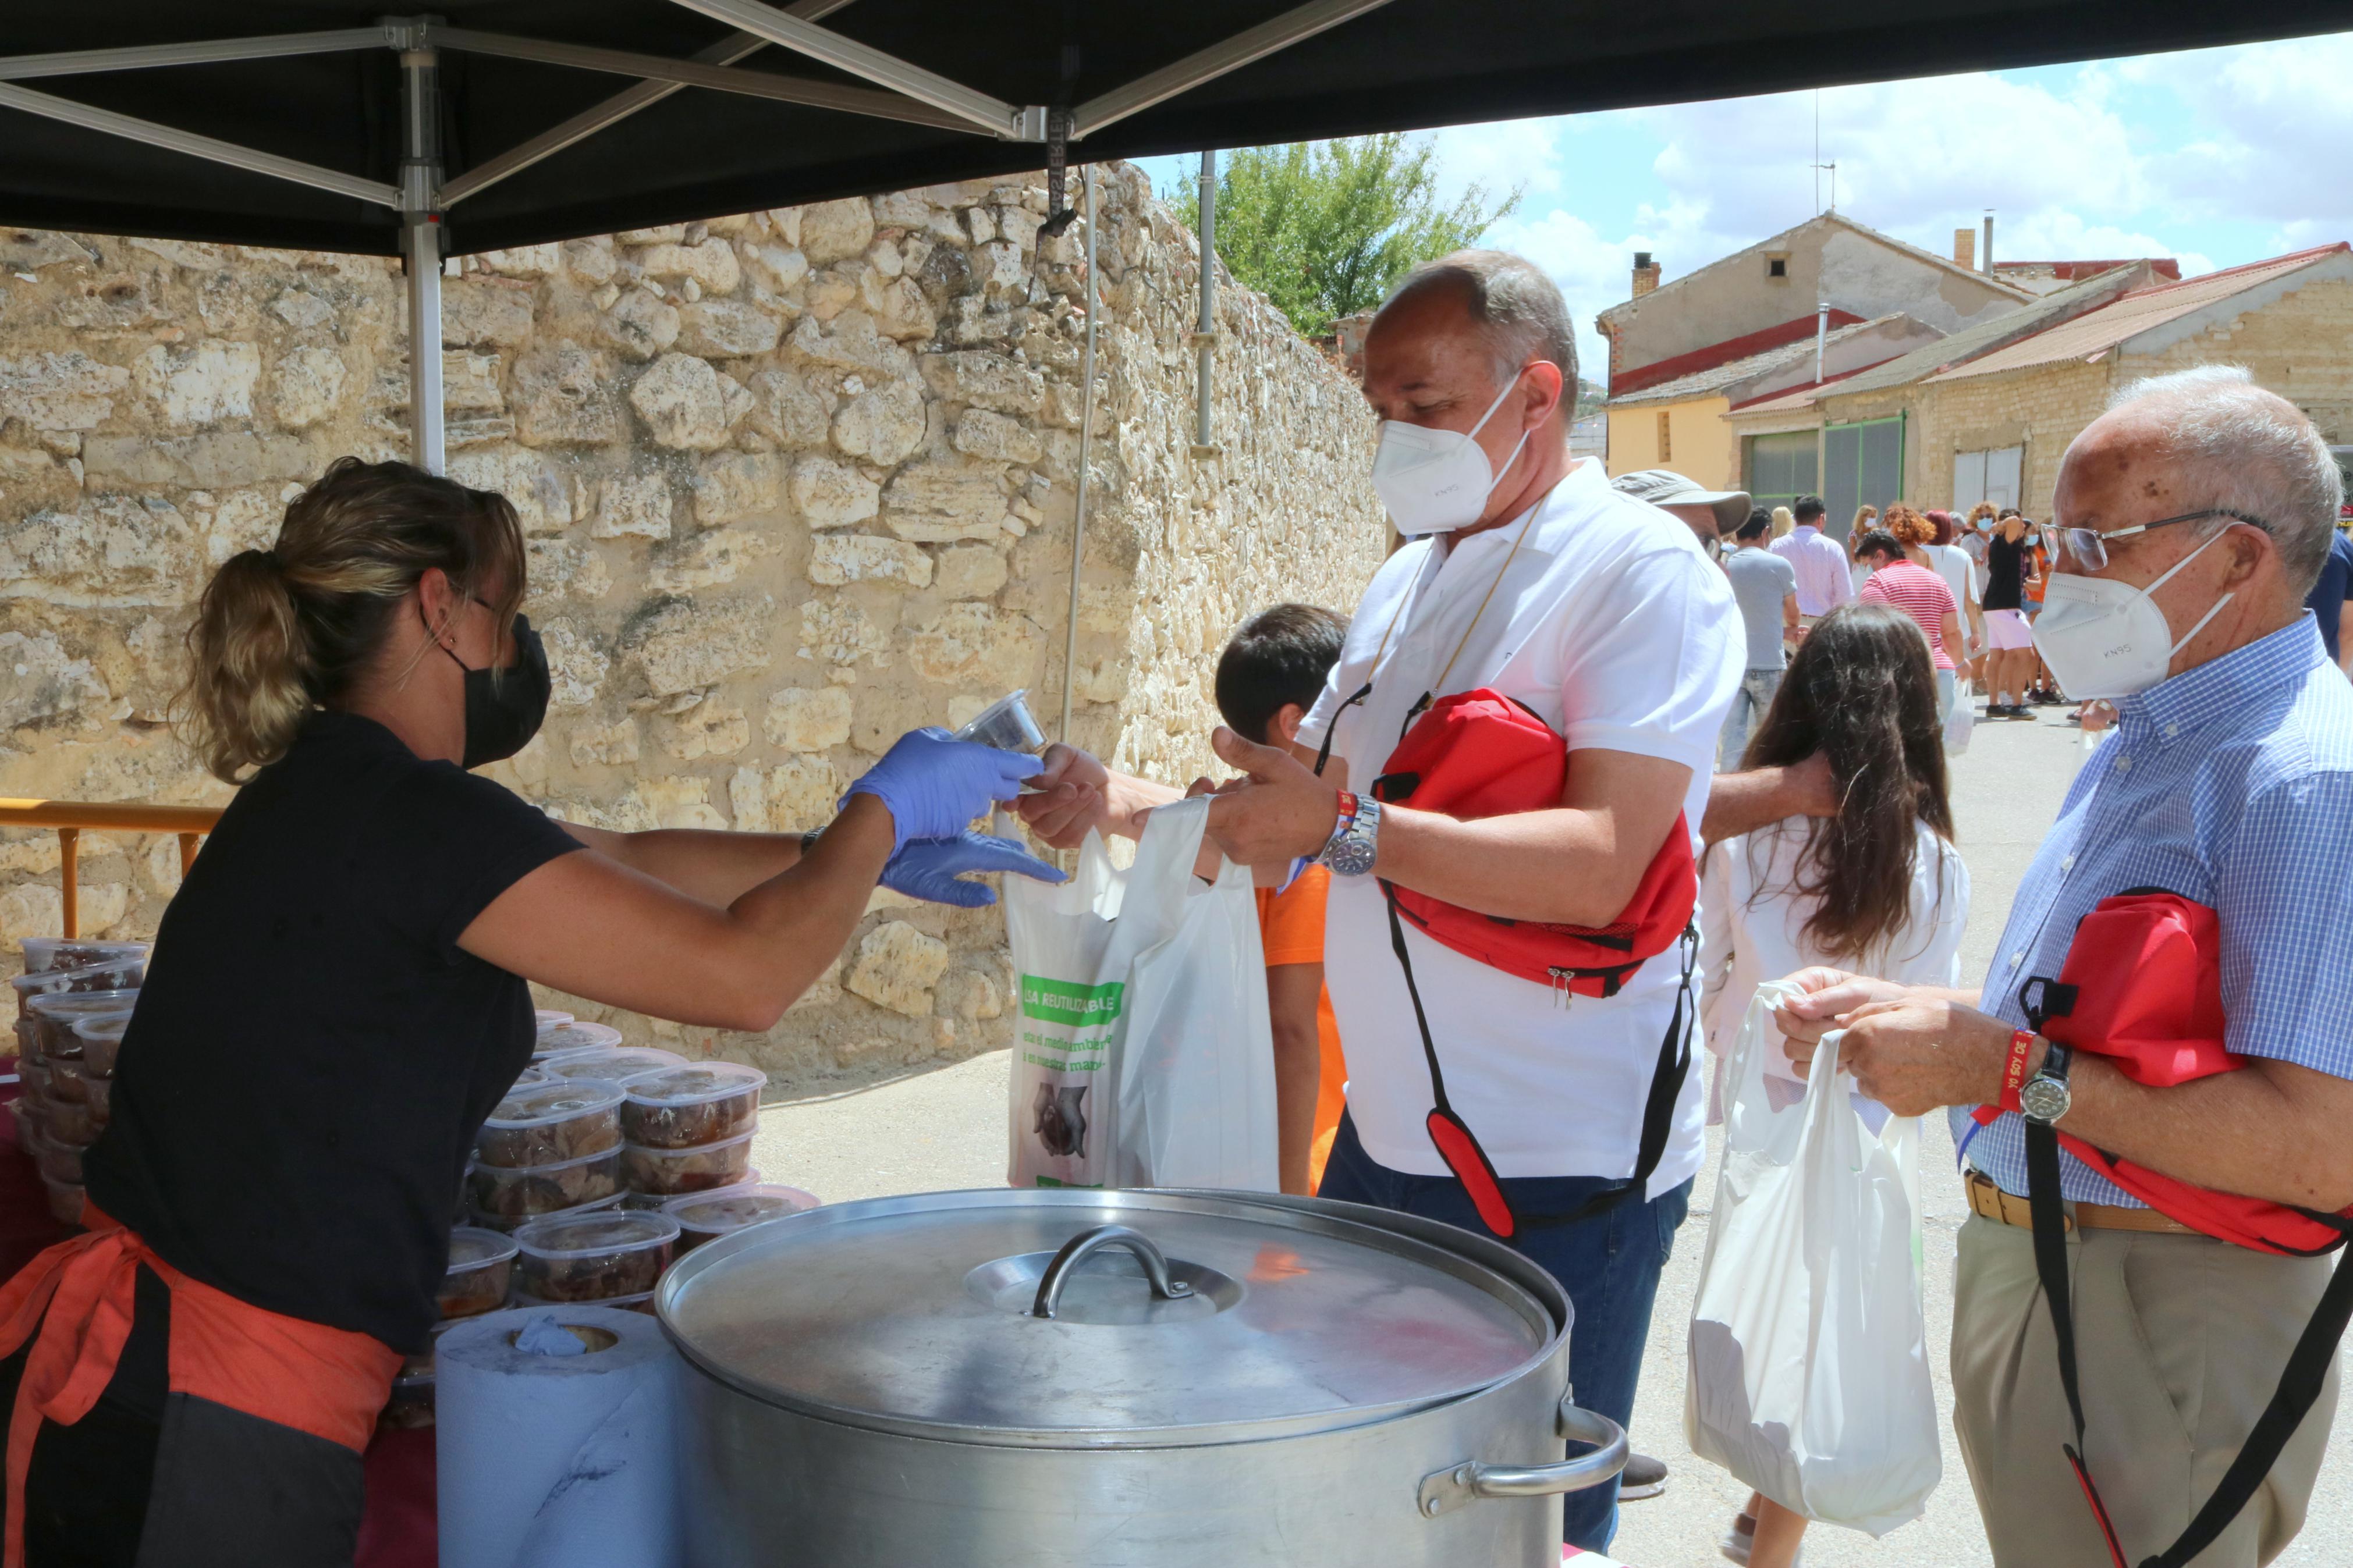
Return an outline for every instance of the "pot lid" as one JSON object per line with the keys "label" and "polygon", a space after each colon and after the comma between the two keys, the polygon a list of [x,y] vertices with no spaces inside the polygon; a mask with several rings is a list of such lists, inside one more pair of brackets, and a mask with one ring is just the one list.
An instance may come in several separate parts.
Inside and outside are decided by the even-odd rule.
{"label": "pot lid", "polygon": [[[1247,1194],[1007,1190],[923,1194],[819,1207],[708,1243],[670,1269],[657,1296],[659,1317],[690,1360],[723,1383],[765,1401],[853,1425],[950,1440],[1050,1447],[1161,1446],[1285,1435],[1351,1426],[1451,1400],[1510,1379],[1546,1357],[1564,1331],[1552,1309],[1480,1257],[1485,1239],[1432,1226],[1409,1235],[1349,1205],[1256,1202]],[[1053,1315],[1039,1316],[1043,1286]]]}

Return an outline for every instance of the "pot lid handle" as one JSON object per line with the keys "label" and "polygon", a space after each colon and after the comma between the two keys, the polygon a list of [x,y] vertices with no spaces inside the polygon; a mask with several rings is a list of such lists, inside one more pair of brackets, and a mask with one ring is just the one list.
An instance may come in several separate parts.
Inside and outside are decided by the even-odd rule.
{"label": "pot lid handle", "polygon": [[1031,1315],[1043,1320],[1055,1319],[1059,1301],[1070,1276],[1087,1257],[1105,1247],[1117,1247],[1131,1252],[1141,1265],[1153,1292],[1164,1300],[1190,1297],[1192,1286],[1172,1278],[1165,1254],[1146,1235],[1125,1226],[1107,1224],[1077,1234],[1059,1250],[1041,1276]]}

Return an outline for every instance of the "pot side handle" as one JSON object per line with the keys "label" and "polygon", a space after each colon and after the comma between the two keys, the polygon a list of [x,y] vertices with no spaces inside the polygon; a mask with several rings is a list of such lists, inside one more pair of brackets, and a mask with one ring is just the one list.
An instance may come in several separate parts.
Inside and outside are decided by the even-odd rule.
{"label": "pot side handle", "polygon": [[1629,1454],[1628,1438],[1619,1424],[1575,1405],[1573,1391],[1564,1395],[1557,1413],[1556,1428],[1563,1438],[1596,1445],[1594,1451],[1555,1464],[1527,1467],[1503,1466],[1472,1459],[1424,1478],[1419,1489],[1418,1507],[1422,1516],[1435,1518],[1482,1498],[1525,1498],[1569,1492],[1601,1484],[1621,1472]]}

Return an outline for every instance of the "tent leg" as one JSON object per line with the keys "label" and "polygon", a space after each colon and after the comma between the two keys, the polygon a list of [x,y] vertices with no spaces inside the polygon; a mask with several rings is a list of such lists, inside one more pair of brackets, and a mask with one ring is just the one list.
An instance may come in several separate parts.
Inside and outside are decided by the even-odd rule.
{"label": "tent leg", "polygon": [[402,49],[402,239],[406,275],[410,346],[410,414],[413,462],[436,475],[447,472],[441,349],[441,217],[435,205],[441,176],[438,59],[432,49]]}

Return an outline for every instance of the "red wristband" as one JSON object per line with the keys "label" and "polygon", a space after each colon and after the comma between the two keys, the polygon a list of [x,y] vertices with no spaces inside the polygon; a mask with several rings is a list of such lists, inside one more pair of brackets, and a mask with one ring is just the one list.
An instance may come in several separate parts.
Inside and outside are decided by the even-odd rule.
{"label": "red wristband", "polygon": [[2037,1037],[2033,1031],[2022,1028],[2013,1031],[2004,1066],[2000,1099],[2000,1108],[2006,1111],[2022,1114],[2020,1092],[2028,1076],[2027,1066],[2031,1047]]}

